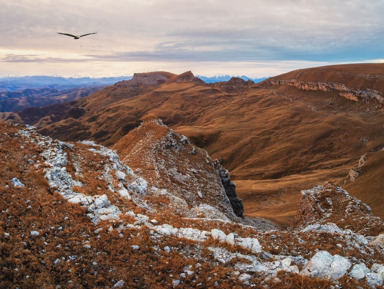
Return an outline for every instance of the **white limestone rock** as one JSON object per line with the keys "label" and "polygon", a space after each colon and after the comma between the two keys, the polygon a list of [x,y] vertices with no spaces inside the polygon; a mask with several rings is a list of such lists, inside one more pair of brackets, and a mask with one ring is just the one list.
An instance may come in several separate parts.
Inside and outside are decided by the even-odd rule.
{"label": "white limestone rock", "polygon": [[313,231],[318,232],[322,232],[334,234],[336,233],[338,234],[342,234],[343,232],[336,224],[332,223],[329,223],[325,224],[313,224],[309,225],[300,231],[303,232],[308,232]]}
{"label": "white limestone rock", "polygon": [[213,239],[218,240],[221,242],[225,242],[225,241],[227,237],[227,235],[222,231],[218,229],[212,229],[211,231],[211,235]]}
{"label": "white limestone rock", "polygon": [[304,268],[300,274],[306,275],[313,278],[320,278],[327,279],[336,280],[342,277],[346,274],[348,270],[351,266],[351,262],[347,258],[337,255],[332,256],[329,252],[325,251],[320,251],[314,255],[309,262]]}
{"label": "white limestone rock", "polygon": [[129,185],[128,189],[133,191],[139,194],[140,195],[145,195],[147,194],[147,190],[148,184],[143,178],[140,177],[136,179]]}
{"label": "white limestone rock", "polygon": [[26,186],[19,180],[19,179],[15,177],[16,178],[12,178],[11,181],[12,182],[14,187],[17,188],[22,188]]}
{"label": "white limestone rock", "polygon": [[383,283],[383,276],[379,273],[369,272],[368,274],[367,272],[366,279],[367,283],[373,288],[378,288],[375,286],[381,286]]}
{"label": "white limestone rock", "polygon": [[41,234],[37,231],[31,231],[30,233],[31,237],[36,237],[40,235]]}
{"label": "white limestone rock", "polygon": [[128,199],[126,200],[131,200],[131,197],[127,190],[128,189],[123,188],[119,190],[118,189],[118,194],[123,198]]}
{"label": "white limestone rock", "polygon": [[246,273],[241,274],[238,278],[238,280],[246,285],[249,285],[249,281],[252,277],[252,276]]}
{"label": "white limestone rock", "polygon": [[355,264],[349,274],[352,277],[357,280],[359,280],[365,278],[367,273],[370,272],[370,271],[364,263],[358,263],[360,264]]}
{"label": "white limestone rock", "polygon": [[258,253],[262,252],[262,249],[260,244],[258,240],[254,238],[249,238],[237,238],[236,243],[237,244],[242,247],[250,250],[254,253]]}

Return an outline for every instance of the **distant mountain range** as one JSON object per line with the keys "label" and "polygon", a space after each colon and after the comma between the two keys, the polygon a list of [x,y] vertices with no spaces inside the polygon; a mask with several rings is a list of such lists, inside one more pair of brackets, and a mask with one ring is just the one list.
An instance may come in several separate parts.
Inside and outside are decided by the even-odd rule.
{"label": "distant mountain range", "polygon": [[0,112],[14,112],[22,110],[27,108],[34,107],[41,107],[55,104],[59,103],[70,102],[79,99],[88,95],[106,86],[87,86],[85,87],[77,87],[65,89],[57,89],[44,87],[42,88],[26,89],[15,91],[0,91]]}
{"label": "distant mountain range", "polygon": [[[95,78],[86,77],[76,78],[70,77],[70,78],[50,76],[25,76],[23,77],[8,77],[0,78],[0,92],[5,91],[17,91],[27,89],[45,88],[58,89],[71,89],[77,87],[107,86],[123,80],[128,80],[132,78],[132,76],[109,77]],[[202,80],[207,83],[221,82],[230,80],[233,76],[227,75],[222,76],[214,76],[210,77],[202,76],[197,76]],[[244,75],[238,77],[244,80],[251,80],[256,83],[260,82],[268,78],[267,77],[259,78],[251,78]]]}
{"label": "distant mountain range", "polygon": [[[200,75],[196,76],[207,83],[212,83],[228,81],[234,76],[227,75],[219,76],[205,77],[207,76],[198,76]],[[242,79],[246,81],[250,80],[256,83],[257,83],[261,82],[270,77],[255,78],[251,78],[247,76],[244,75],[240,76],[235,76]]]}
{"label": "distant mountain range", "polygon": [[83,87],[104,86],[111,85],[119,81],[131,79],[131,76],[112,77],[94,78],[87,77],[75,78],[69,78],[49,76],[26,76],[24,77],[10,77],[0,78],[0,91],[17,91],[27,89],[45,88],[58,89],[62,90],[65,89],[71,89],[77,87]]}
{"label": "distant mountain range", "polygon": [[[132,79],[132,76],[93,78],[88,77],[74,78],[69,78],[50,76],[27,76],[23,77],[10,77],[0,78],[0,112],[11,112],[20,111],[26,108],[33,107],[40,107],[60,103],[73,101],[86,96],[106,86],[112,85],[118,82]],[[232,77],[228,74],[223,76],[214,76],[212,77],[200,76],[198,77],[206,83],[212,83],[229,81]],[[246,81],[250,80],[256,83],[266,79],[267,78],[256,78],[252,79],[244,75],[239,77]]]}

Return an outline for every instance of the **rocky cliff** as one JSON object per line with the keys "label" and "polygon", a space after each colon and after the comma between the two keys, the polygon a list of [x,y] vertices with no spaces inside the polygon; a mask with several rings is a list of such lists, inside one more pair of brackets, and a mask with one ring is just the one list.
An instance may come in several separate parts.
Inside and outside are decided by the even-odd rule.
{"label": "rocky cliff", "polygon": [[330,92],[335,91],[341,96],[349,100],[356,101],[354,102],[364,101],[368,102],[372,100],[376,100],[381,106],[384,102],[384,98],[378,91],[371,89],[367,88],[366,90],[354,89],[345,85],[341,83],[327,82],[318,82],[300,81],[296,79],[289,79],[287,80],[269,80],[274,85],[284,85],[293,86],[302,90],[321,91]]}

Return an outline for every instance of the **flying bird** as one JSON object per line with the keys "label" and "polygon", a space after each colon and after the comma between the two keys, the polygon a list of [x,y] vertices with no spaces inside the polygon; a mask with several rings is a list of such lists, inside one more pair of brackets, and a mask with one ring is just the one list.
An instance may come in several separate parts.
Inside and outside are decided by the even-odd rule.
{"label": "flying bird", "polygon": [[82,37],[89,35],[95,34],[98,32],[84,34],[82,35],[75,35],[67,33],[64,33],[58,32],[58,34],[64,35],[72,37],[76,40],[81,38]]}

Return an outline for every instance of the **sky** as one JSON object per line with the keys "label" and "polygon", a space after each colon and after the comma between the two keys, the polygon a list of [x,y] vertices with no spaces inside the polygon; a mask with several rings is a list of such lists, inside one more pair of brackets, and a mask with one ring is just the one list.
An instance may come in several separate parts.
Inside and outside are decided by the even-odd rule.
{"label": "sky", "polygon": [[[191,70],[195,75],[213,76],[218,75],[246,75],[250,77],[262,77],[278,75],[295,69],[344,63],[369,62],[384,62],[384,0],[307,0],[152,0],[0,0],[0,77],[12,76],[43,75],[71,77],[102,77],[131,75],[136,72],[165,71],[180,73]],[[75,40],[58,32],[75,34],[98,33]]]}

